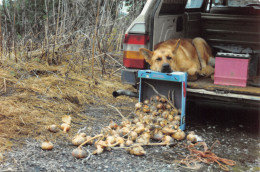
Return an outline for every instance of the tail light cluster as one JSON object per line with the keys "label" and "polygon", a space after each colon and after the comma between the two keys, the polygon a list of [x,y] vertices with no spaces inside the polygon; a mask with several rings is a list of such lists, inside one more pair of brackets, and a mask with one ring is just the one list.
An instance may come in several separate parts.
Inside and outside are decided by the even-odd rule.
{"label": "tail light cluster", "polygon": [[149,39],[149,35],[125,34],[125,36],[123,48],[124,52],[123,61],[124,66],[128,68],[133,68],[144,69],[145,67],[145,61],[143,57],[139,52],[139,48],[144,48],[148,46]]}

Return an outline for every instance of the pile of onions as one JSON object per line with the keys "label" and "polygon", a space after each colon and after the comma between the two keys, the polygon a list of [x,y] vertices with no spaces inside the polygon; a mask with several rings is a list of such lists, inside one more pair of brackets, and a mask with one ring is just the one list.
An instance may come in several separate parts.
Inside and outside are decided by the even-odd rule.
{"label": "pile of onions", "polygon": [[[136,103],[135,108],[135,117],[130,120],[121,115],[123,117],[123,121],[119,124],[111,120],[108,126],[104,127],[101,132],[102,133],[92,137],[84,133],[79,133],[75,135],[72,139],[72,144],[79,147],[72,151],[72,155],[76,158],[85,158],[87,155],[86,151],[84,151],[82,147],[86,144],[93,144],[97,148],[91,154],[100,154],[107,150],[110,151],[113,149],[125,149],[128,153],[139,156],[147,154],[143,147],[147,145],[151,146],[160,145],[171,145],[175,143],[184,139],[185,139],[186,133],[179,128],[181,117],[181,110],[175,108],[175,106],[166,99],[167,98],[156,95],[150,98],[145,100],[141,102]],[[61,124],[61,129],[66,133],[70,130],[71,126],[71,118],[68,114],[62,117],[63,124]],[[193,143],[197,141],[194,132],[190,132],[187,137],[188,142]],[[42,149],[46,150],[50,150],[53,148],[53,144],[47,141],[42,144]],[[57,126],[51,125],[46,129],[52,132],[57,132]]]}
{"label": "pile of onions", "polygon": [[[170,104],[166,98],[155,95],[150,98],[135,104],[135,116],[132,120],[124,118],[120,125],[111,120],[108,126],[102,129],[102,134],[92,137],[86,136],[90,138],[83,137],[78,134],[74,137],[73,144],[76,145],[80,145],[79,148],[85,144],[93,144],[94,137],[96,140],[94,145],[97,149],[92,154],[100,154],[107,150],[118,149],[122,148],[131,154],[139,156],[147,154],[146,153],[142,146],[149,145],[171,145],[181,140],[185,139],[186,133],[179,128],[181,117],[180,110],[176,109],[174,105]],[[189,133],[188,138],[191,142],[195,141]],[[91,140],[92,142],[88,141]]]}

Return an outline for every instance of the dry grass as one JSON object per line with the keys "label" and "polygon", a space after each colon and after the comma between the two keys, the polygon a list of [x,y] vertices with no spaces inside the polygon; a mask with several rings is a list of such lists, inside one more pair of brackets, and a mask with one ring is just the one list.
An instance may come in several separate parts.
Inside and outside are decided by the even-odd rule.
{"label": "dry grass", "polygon": [[[119,73],[111,76],[111,73],[117,69],[115,67],[106,69],[107,74],[101,76],[100,66],[95,65],[95,77],[91,80],[91,67],[88,61],[79,66],[68,62],[63,62],[57,66],[51,66],[34,61],[14,63],[12,60],[2,60],[0,63],[0,152],[11,147],[13,145],[17,145],[20,137],[26,137],[43,138],[45,131],[44,129],[46,125],[55,124],[60,124],[62,115],[71,115],[75,123],[80,123],[82,119],[89,120],[94,120],[89,118],[83,112],[86,106],[90,104],[96,106],[125,101],[133,101],[133,99],[126,97],[120,97],[116,99],[112,97],[112,91],[119,89],[131,89],[130,85],[123,85],[120,80]],[[108,60],[107,65],[110,65],[116,62],[112,60]]]}

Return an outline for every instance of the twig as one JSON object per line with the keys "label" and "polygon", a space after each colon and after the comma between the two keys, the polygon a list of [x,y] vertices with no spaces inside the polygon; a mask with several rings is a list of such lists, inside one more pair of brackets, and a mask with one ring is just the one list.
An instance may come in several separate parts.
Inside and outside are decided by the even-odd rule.
{"label": "twig", "polygon": [[114,59],[111,55],[107,53],[107,56],[111,58],[113,60],[123,68],[125,68],[121,63]]}
{"label": "twig", "polygon": [[121,67],[119,68],[114,71],[110,73],[110,77],[111,76],[115,73],[122,69],[123,69],[125,68]]}
{"label": "twig", "polygon": [[6,94],[6,79],[4,77],[4,91]]}
{"label": "twig", "polygon": [[127,118],[123,116],[121,112],[115,107],[111,105],[107,104],[107,106],[109,106],[115,109],[116,109],[116,110],[120,115],[123,119],[127,119]]}
{"label": "twig", "polygon": [[90,141],[95,139],[98,138],[103,137],[103,134],[98,134],[100,135],[97,135],[87,140],[77,147],[80,148],[84,145]]}
{"label": "twig", "polygon": [[166,100],[172,107],[176,109],[176,108],[168,98],[162,94],[161,94],[156,90],[154,86],[146,82],[143,83],[145,83],[151,87],[155,93],[162,97],[166,99]]}

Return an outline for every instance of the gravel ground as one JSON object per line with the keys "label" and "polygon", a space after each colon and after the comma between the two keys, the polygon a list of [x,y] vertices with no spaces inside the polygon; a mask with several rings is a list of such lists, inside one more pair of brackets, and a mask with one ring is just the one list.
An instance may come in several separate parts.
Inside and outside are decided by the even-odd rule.
{"label": "gravel ground", "polygon": [[[147,154],[139,157],[131,155],[122,150],[118,150],[107,151],[100,155],[90,155],[84,159],[76,159],[72,157],[71,153],[74,148],[69,141],[56,141],[53,151],[43,151],[40,147],[40,142],[32,139],[26,139],[25,143],[9,152],[5,152],[4,157],[4,161],[0,163],[0,171],[74,171],[155,171],[195,171],[183,167],[178,164],[176,160],[179,160],[190,154],[186,149],[179,145],[172,147],[159,146],[153,147],[145,147]],[[260,153],[259,120],[259,110],[253,111],[230,110],[224,109],[220,110],[209,107],[204,108],[191,104],[187,106],[187,124],[186,131],[193,131],[204,139],[208,146],[211,146],[215,140],[219,140],[221,144],[215,147],[212,152],[220,157],[230,159],[236,161],[236,166],[229,168],[233,171],[260,171]],[[92,107],[86,108],[86,115],[95,118],[95,120],[83,121],[84,126],[92,126],[92,134],[98,133],[102,127],[108,125],[110,119],[115,119],[118,123],[120,119],[114,109],[110,109],[103,107]],[[216,163],[214,164],[198,164],[202,167],[197,171],[222,171]],[[91,153],[94,149],[94,146],[87,146],[83,148]],[[129,107],[135,106],[130,103]],[[113,106],[119,107],[118,104]],[[128,114],[125,110],[124,114]],[[181,141],[180,144],[186,141]]]}

